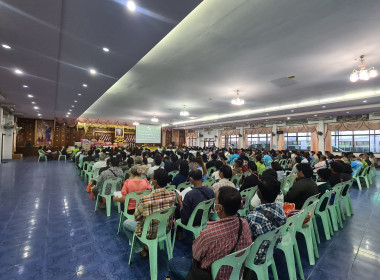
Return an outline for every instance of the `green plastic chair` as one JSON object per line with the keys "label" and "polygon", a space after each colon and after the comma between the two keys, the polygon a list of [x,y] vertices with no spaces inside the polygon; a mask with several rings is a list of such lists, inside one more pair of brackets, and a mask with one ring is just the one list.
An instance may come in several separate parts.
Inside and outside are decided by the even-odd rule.
{"label": "green plastic chair", "polygon": [[[255,241],[252,243],[249,254],[247,258],[245,266],[255,272],[257,276],[257,279],[264,280],[269,280],[268,268],[271,267],[272,272],[274,280],[278,280],[277,270],[276,267],[273,256],[273,252],[277,241],[280,235],[280,231],[281,227],[277,229],[266,233],[257,237]],[[266,252],[265,261],[263,264],[254,264],[254,260],[258,252],[260,247],[265,241],[270,243],[268,248]]]}
{"label": "green plastic chair", "polygon": [[66,155],[62,155],[60,151],[59,152],[58,160],[59,162],[61,158],[64,158],[65,162],[66,160]]}
{"label": "green plastic chair", "polygon": [[102,168],[97,168],[90,174],[89,181],[92,179],[97,180],[97,179],[99,175],[100,169]]}
{"label": "green plastic chair", "polygon": [[281,185],[281,190],[284,195],[286,195],[286,194],[293,185],[296,178],[296,176],[292,175],[294,176],[288,176],[283,179]]}
{"label": "green plastic chair", "polygon": [[81,177],[84,176],[87,169],[87,167],[90,162],[86,161],[85,161],[80,168],[80,175]]}
{"label": "green plastic chair", "polygon": [[246,217],[249,211],[251,201],[256,192],[258,187],[257,186],[246,189],[240,192],[241,197],[245,196],[245,200],[244,207],[243,209],[239,209],[238,212],[241,217]]}
{"label": "green plastic chair", "polygon": [[127,180],[126,175],[129,174],[129,169],[125,170],[123,172],[123,178],[125,182],[126,178]]}
{"label": "green plastic chair", "polygon": [[350,196],[349,191],[353,184],[354,179],[352,179],[345,182],[339,183],[343,186],[342,187],[340,194],[340,198],[343,200],[345,207],[346,212],[348,217],[352,216],[353,214],[353,210]]}
{"label": "green plastic chair", "polygon": [[177,190],[181,192],[183,190],[187,188],[192,186],[191,182],[184,182],[182,183],[177,186]]}
{"label": "green plastic chair", "polygon": [[364,168],[360,174],[361,175],[356,176],[356,181],[361,191],[361,184],[360,179],[363,178],[366,184],[366,187],[369,188],[368,174],[370,170],[370,167],[368,166]]}
{"label": "green plastic chair", "polygon": [[[172,247],[173,251],[176,237],[177,227],[179,226],[193,233],[194,239],[198,237],[200,233],[207,225],[209,215],[211,207],[213,207],[213,204],[216,198],[212,198],[212,199],[200,202],[195,208],[192,213],[186,225],[182,223],[181,219],[177,219],[175,222],[175,228]],[[200,211],[202,212],[201,223],[200,225],[196,226],[193,225],[195,217],[199,210]]]}
{"label": "green plastic chair", "polygon": [[277,248],[283,251],[286,260],[289,278],[289,280],[297,280],[296,264],[297,266],[299,275],[302,280],[305,280],[298,246],[296,239],[295,225],[295,221],[301,213],[295,215],[288,218],[286,224],[280,228],[280,234],[282,238],[281,242],[277,244]]}
{"label": "green plastic chair", "polygon": [[245,178],[251,175],[252,174],[248,171],[247,171],[243,173],[243,175]]}
{"label": "green plastic chair", "polygon": [[[304,203],[301,209],[305,209],[308,206],[313,203],[317,203],[319,199],[319,193],[308,198]],[[317,227],[315,215],[313,215],[312,218],[314,232],[316,240],[317,243],[320,244],[320,239],[318,229]]]}
{"label": "green plastic chair", "polygon": [[342,229],[343,228],[342,217],[342,213],[343,211],[340,202],[340,194],[342,190],[343,186],[339,183],[333,187],[332,196],[335,199],[331,199],[328,208],[334,231],[338,231],[338,227],[339,225]]}
{"label": "green plastic chair", "polygon": [[[115,178],[110,178],[104,181],[102,191],[103,192],[99,193],[96,200],[94,212],[98,209],[98,203],[99,197],[104,197],[106,200],[106,207],[107,215],[109,218],[111,211],[111,207],[112,199],[111,199],[115,191],[117,191],[117,185],[121,183],[122,182],[122,178],[118,177],[113,177]],[[110,194],[106,195],[105,192],[107,184],[112,184]]]}
{"label": "green plastic chair", "polygon": [[40,159],[44,159],[46,163],[47,161],[47,157],[44,153],[40,152],[39,153],[38,162],[40,162]]}
{"label": "green plastic chair", "polygon": [[[147,190],[143,190],[145,191],[140,191],[128,193],[125,198],[124,211],[120,213],[119,225],[117,233],[118,234],[120,233],[122,225],[125,219],[134,220],[134,215],[132,214],[128,214],[128,207],[130,199],[132,199],[136,200],[136,208],[141,198],[151,193],[151,191]],[[120,202],[118,202],[119,204],[120,206]]]}
{"label": "green plastic chair", "polygon": [[215,172],[217,169],[215,166],[213,166],[209,168],[208,168],[207,172],[210,177],[214,171]]}
{"label": "green plastic chair", "polygon": [[220,259],[213,262],[211,266],[211,272],[213,280],[215,280],[219,271],[222,266],[226,266],[234,268],[233,269],[230,275],[229,279],[242,279],[242,276],[244,267],[244,263],[247,258],[250,251],[252,245],[251,245],[246,248],[230,254]]}
{"label": "green plastic chair", "polygon": [[362,169],[360,168],[358,169],[354,172],[354,173],[352,177],[357,183],[359,190],[362,190],[362,188],[359,176],[360,176],[360,173]]}
{"label": "green plastic chair", "polygon": [[235,184],[235,187],[238,188],[239,188],[243,175],[244,174],[237,174],[233,176],[230,181]]}
{"label": "green plastic chair", "polygon": [[[332,193],[333,192],[327,191],[320,197],[315,209],[315,217],[320,217],[322,222],[323,227],[326,239],[326,240],[330,240],[332,235],[334,235],[334,232],[332,226],[328,209],[328,205],[330,201]],[[316,224],[314,224],[316,230],[318,231]]]}
{"label": "green plastic chair", "polygon": [[169,177],[171,174],[173,179],[179,172],[178,170],[177,170],[175,170],[168,173]]}
{"label": "green plastic chair", "polygon": [[86,170],[84,170],[84,179],[88,179],[87,180],[88,183],[89,181],[92,176],[92,168],[95,163],[93,160],[91,163],[90,161],[87,165]]}
{"label": "green plastic chair", "polygon": [[[149,250],[149,256],[150,270],[151,280],[157,280],[158,275],[157,268],[158,267],[157,260],[157,250],[158,244],[165,241],[169,261],[172,257],[171,238],[171,230],[168,232],[166,232],[166,228],[170,217],[174,214],[175,207],[169,207],[171,208],[164,209],[160,211],[155,212],[145,218],[144,225],[141,236],[139,236],[134,233],[132,241],[132,245],[128,264],[130,265],[131,263],[136,238],[148,246]],[[147,235],[150,224],[154,220],[159,221],[157,235],[155,239],[148,239]],[[159,249],[162,249],[161,244]]]}
{"label": "green plastic chair", "polygon": [[174,185],[167,185],[169,186],[165,186],[164,188],[169,191],[176,191],[176,186]]}
{"label": "green plastic chair", "polygon": [[309,212],[312,211],[312,217],[314,214],[315,208],[317,204],[317,202],[315,202],[303,209],[303,211],[295,220],[295,228],[296,232],[298,232],[304,235],[307,249],[308,253],[308,256],[310,265],[315,265],[315,257],[319,258],[318,249],[317,247],[316,236],[314,232],[313,217],[306,223],[304,223],[305,219],[308,215]]}
{"label": "green plastic chair", "polygon": [[201,184],[208,187],[209,188],[211,188],[214,183],[215,183],[215,179],[211,178],[210,178],[206,180]]}

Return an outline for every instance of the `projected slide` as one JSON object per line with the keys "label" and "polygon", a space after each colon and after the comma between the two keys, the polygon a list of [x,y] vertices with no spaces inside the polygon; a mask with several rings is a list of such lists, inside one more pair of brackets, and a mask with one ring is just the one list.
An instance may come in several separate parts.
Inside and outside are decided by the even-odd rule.
{"label": "projected slide", "polygon": [[141,124],[136,127],[136,143],[161,143],[161,127],[162,126]]}

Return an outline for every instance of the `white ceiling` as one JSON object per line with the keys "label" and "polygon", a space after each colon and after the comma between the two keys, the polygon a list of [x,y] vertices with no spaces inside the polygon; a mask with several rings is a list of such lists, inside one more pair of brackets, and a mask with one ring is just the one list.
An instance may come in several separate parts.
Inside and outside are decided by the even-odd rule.
{"label": "white ceiling", "polygon": [[[84,113],[81,117],[101,119],[146,122],[156,113],[161,123],[172,123],[180,121],[179,113],[182,106],[186,105],[192,117],[199,118],[216,114],[234,113],[238,110],[257,109],[322,99],[368,91],[380,93],[380,77],[366,82],[349,83],[349,73],[359,64],[357,60],[361,53],[365,55],[367,66],[374,66],[380,69],[380,38],[379,34],[380,0],[359,1],[347,0],[318,1],[286,0],[281,1],[237,0],[231,1],[205,0],[94,103]],[[318,111],[318,115],[333,115],[328,110],[341,108],[341,112],[333,112],[337,114],[346,113],[345,107],[372,104],[370,109],[361,108],[353,111],[355,114],[372,112],[380,102],[379,93],[363,104],[363,98],[329,103],[325,109],[320,106],[297,108],[296,112],[305,112],[305,118],[310,110]],[[229,103],[238,88],[246,102],[242,108],[237,108]],[[232,120],[252,118],[266,116],[258,113],[236,117]],[[283,115],[286,111],[278,110],[270,115]],[[291,75],[297,76],[294,80],[286,79]],[[187,124],[186,127],[199,125],[194,119],[195,124]],[[284,83],[288,85],[281,87],[275,84]]]}
{"label": "white ceiling", "polygon": [[[43,119],[64,118],[69,110],[73,109],[69,118],[77,118],[126,72],[130,69],[191,11],[199,4],[202,0],[188,0],[184,1],[170,0],[136,0],[137,9],[134,13],[126,9],[124,0],[35,0],[31,1],[19,0],[0,0],[0,44],[8,44],[13,48],[9,50],[0,47],[0,92],[7,97],[5,102],[16,105],[15,110],[26,117],[37,118],[37,113],[31,102],[36,102]],[[100,73],[96,76],[91,76],[87,70],[93,67]],[[13,72],[16,67],[22,69],[25,74],[19,77]],[[104,53],[102,47],[109,47],[110,53]],[[28,99],[27,94],[35,95],[33,99]],[[29,85],[28,89],[22,88],[24,84]],[[88,84],[87,88],[82,87],[83,83]],[[101,117],[107,119],[106,115]]]}

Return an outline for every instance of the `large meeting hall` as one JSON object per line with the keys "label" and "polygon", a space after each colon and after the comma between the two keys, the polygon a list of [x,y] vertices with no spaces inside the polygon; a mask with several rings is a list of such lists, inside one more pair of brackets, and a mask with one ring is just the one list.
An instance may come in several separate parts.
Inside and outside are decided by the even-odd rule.
{"label": "large meeting hall", "polygon": [[138,280],[304,280],[308,279],[339,280],[378,280],[380,276],[380,123],[380,0],[374,0],[78,0],[0,0],[0,197],[0,279],[13,280],[119,279]]}

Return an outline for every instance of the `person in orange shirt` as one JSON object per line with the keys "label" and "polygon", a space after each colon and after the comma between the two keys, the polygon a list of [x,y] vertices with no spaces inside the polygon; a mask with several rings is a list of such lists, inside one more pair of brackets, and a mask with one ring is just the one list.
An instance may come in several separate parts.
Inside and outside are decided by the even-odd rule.
{"label": "person in orange shirt", "polygon": [[[125,198],[128,193],[149,190],[151,190],[151,186],[148,181],[147,179],[143,179],[140,177],[142,173],[142,169],[137,166],[133,166],[130,170],[130,178],[125,181],[121,191],[122,197],[114,197],[114,201],[121,202],[125,202]],[[136,200],[132,199],[129,201],[128,208],[128,212],[129,214],[133,214],[135,210],[136,206]]]}

